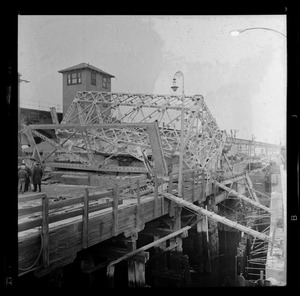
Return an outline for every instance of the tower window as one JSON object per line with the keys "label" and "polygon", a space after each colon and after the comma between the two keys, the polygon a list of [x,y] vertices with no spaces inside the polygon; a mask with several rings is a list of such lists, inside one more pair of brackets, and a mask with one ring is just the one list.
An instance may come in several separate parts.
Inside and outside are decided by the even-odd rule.
{"label": "tower window", "polygon": [[108,81],[107,77],[103,77],[102,83],[102,87],[105,88],[107,88],[108,83],[106,82]]}
{"label": "tower window", "polygon": [[91,85],[96,85],[96,73],[95,72],[91,72]]}
{"label": "tower window", "polygon": [[80,84],[81,84],[81,72],[79,71],[75,72],[74,72],[67,74],[67,85]]}

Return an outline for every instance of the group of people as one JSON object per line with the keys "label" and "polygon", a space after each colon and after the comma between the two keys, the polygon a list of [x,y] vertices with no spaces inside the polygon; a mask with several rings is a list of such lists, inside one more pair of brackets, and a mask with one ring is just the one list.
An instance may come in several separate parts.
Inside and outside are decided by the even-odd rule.
{"label": "group of people", "polygon": [[34,189],[31,191],[36,192],[37,190],[41,193],[41,182],[43,174],[43,170],[38,162],[34,163],[32,169],[27,165],[23,161],[21,165],[18,169],[18,180],[19,184],[18,185],[19,189],[19,193],[23,193],[30,190],[31,188],[31,184],[32,182]]}

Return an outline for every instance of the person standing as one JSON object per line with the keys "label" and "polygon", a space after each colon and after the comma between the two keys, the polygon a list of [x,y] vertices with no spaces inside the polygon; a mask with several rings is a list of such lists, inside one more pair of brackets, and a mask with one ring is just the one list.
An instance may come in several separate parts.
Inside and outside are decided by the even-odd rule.
{"label": "person standing", "polygon": [[18,172],[19,186],[19,192],[23,194],[24,193],[26,181],[28,177],[28,174],[26,170],[24,165],[23,164]]}
{"label": "person standing", "polygon": [[41,192],[41,182],[43,173],[42,169],[39,164],[40,163],[36,163],[33,168],[32,175],[32,182],[34,186],[34,187],[33,191],[35,192],[37,191],[37,187],[39,188],[39,192]]}
{"label": "person standing", "polygon": [[25,170],[27,171],[28,175],[25,185],[25,192],[28,191],[29,191],[30,187],[31,189],[30,182],[30,181],[32,173],[30,167],[27,165],[25,165]]}

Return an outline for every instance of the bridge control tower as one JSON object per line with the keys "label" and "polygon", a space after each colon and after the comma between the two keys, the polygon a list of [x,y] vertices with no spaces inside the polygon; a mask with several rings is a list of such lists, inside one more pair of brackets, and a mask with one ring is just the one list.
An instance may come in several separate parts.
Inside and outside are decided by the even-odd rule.
{"label": "bridge control tower", "polygon": [[94,91],[111,92],[111,78],[116,77],[98,68],[87,63],[80,63],[80,64],[63,69],[58,72],[63,74],[63,113],[64,115],[72,102],[78,91]]}

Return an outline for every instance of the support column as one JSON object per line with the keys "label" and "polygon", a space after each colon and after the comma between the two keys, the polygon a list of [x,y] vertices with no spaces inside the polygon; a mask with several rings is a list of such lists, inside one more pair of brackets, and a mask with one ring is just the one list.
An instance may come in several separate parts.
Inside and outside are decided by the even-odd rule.
{"label": "support column", "polygon": [[[138,255],[140,256],[135,256],[129,259],[128,259],[127,263],[128,269],[128,287],[145,287],[145,265],[147,261],[149,258],[149,253],[147,252],[143,252]],[[137,249],[137,245],[138,233],[134,233],[126,240],[127,250],[130,252],[134,251]]]}
{"label": "support column", "polygon": [[[136,279],[135,281],[136,276],[135,275],[136,272],[135,267],[135,262],[134,258],[132,258],[127,261],[128,277],[128,287],[135,287]],[[129,253],[130,252],[135,251],[137,247],[136,242],[137,244],[137,233],[133,233],[130,237],[126,238],[126,247]]]}
{"label": "support column", "polygon": [[[167,257],[166,259],[167,254],[165,251],[165,250],[167,247],[167,241],[165,241],[161,243],[154,246],[154,257],[158,258],[154,261],[153,265],[152,274],[154,283],[154,287],[158,287],[161,286],[161,278],[155,275],[159,274],[159,271],[157,274],[156,271],[166,270],[167,268]],[[158,235],[153,237],[155,241],[159,239],[160,239],[160,235]]]}
{"label": "support column", "polygon": [[149,258],[149,253],[147,252],[143,252],[139,254],[139,257],[135,259],[135,258],[128,260],[128,286],[131,287],[145,287],[146,282],[145,281],[145,265]]}
{"label": "support column", "polygon": [[81,270],[86,274],[87,278],[88,285],[92,284],[94,282],[95,278],[94,274],[93,272],[89,272],[85,273],[86,270],[90,270],[95,266],[94,262],[94,258],[93,254],[89,253],[84,253],[82,258],[81,259]]}
{"label": "support column", "polygon": [[56,269],[51,272],[46,276],[48,280],[48,283],[49,287],[54,288],[61,288],[63,284],[63,267],[61,267]]}
{"label": "support column", "polygon": [[206,217],[202,217],[197,224],[197,230],[200,248],[199,249],[200,272],[205,272],[203,271],[209,272],[211,271],[210,252],[209,245],[208,222]]}
{"label": "support column", "polygon": [[204,218],[200,219],[201,215],[199,213],[197,217],[197,218],[199,221],[196,225],[197,235],[197,239],[198,245],[197,244],[198,253],[197,251],[198,255],[199,269],[200,272],[203,272],[203,265],[204,267],[203,260],[203,246],[202,231],[202,227],[203,219]]}
{"label": "support column", "polygon": [[[175,231],[181,229],[181,215],[182,207],[176,206],[175,209],[174,216],[173,220],[174,219],[173,223],[171,225],[171,230]],[[178,252],[182,252],[182,238],[179,236],[176,237],[171,239],[170,240],[170,244],[175,243],[179,244],[176,248],[175,250]]]}
{"label": "support column", "polygon": [[107,268],[107,273],[108,287],[114,287],[114,279],[115,265],[109,265]]}
{"label": "support column", "polygon": [[[170,245],[175,244],[177,244],[176,248],[172,249],[169,253],[170,263],[169,269],[173,271],[177,274],[181,274],[183,268],[182,267],[182,262],[181,258],[183,249],[182,248],[182,240],[181,236],[177,236],[174,238],[170,239]],[[171,225],[171,230],[175,231],[181,229],[181,215],[182,207],[176,206],[173,220],[174,219],[172,224]],[[176,282],[178,286],[182,283],[178,281]]]}

